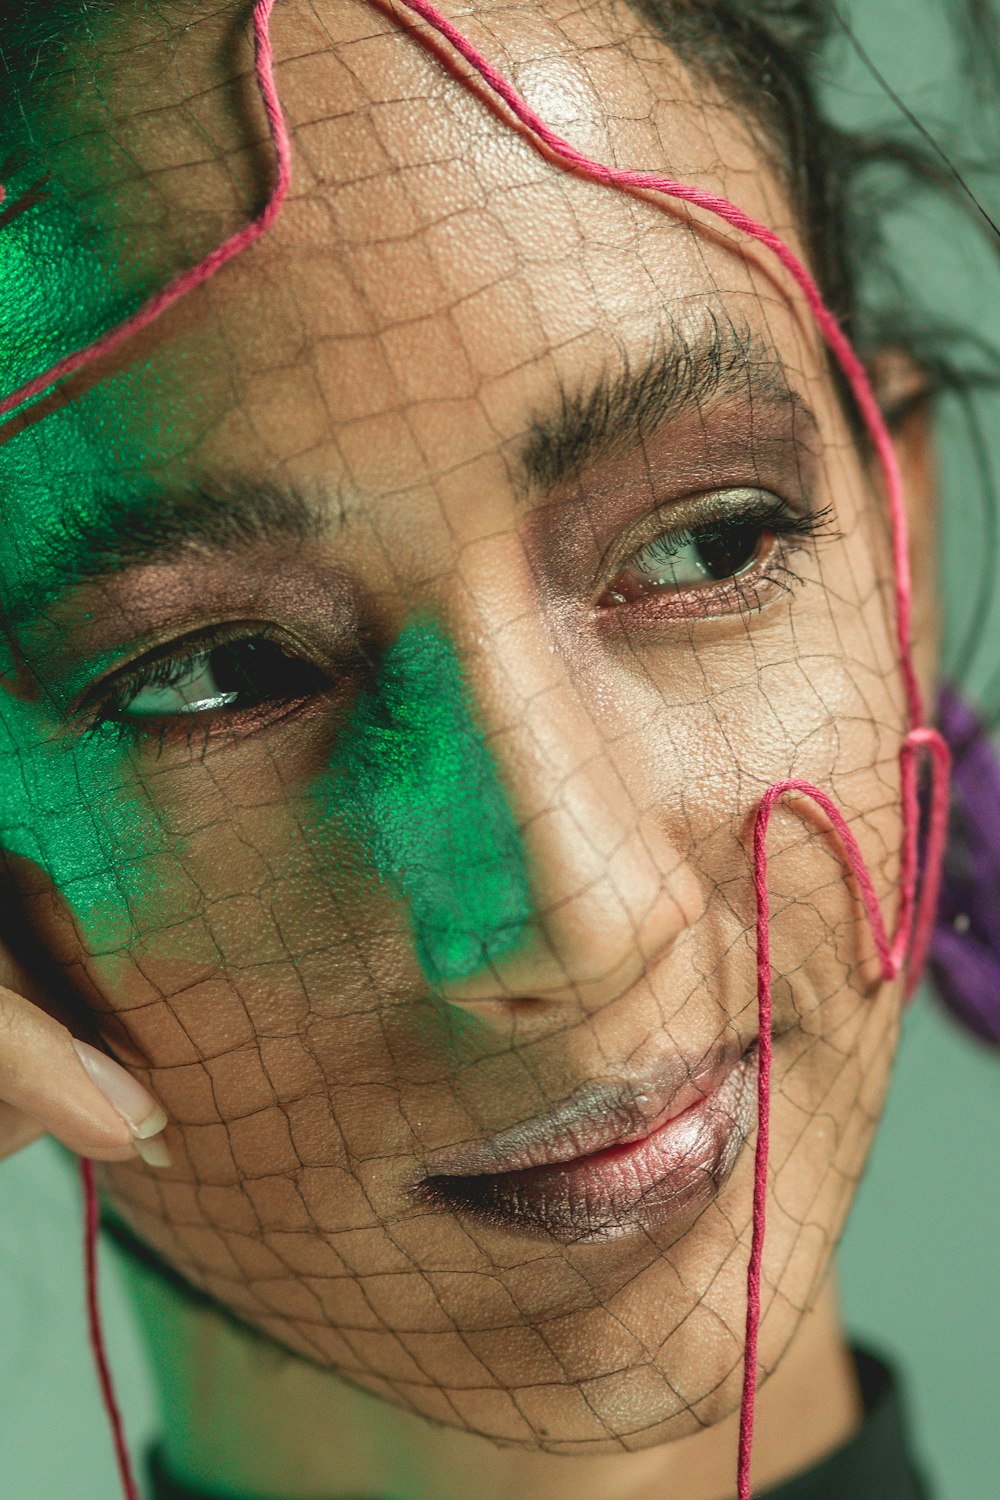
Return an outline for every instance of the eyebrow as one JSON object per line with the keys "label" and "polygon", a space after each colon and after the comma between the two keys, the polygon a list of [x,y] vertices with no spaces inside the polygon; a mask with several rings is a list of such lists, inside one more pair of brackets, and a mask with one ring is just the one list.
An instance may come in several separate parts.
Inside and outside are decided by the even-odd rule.
{"label": "eyebrow", "polygon": [[595,380],[573,392],[560,382],[558,406],[549,414],[533,416],[517,457],[521,480],[527,489],[547,492],[575,478],[590,461],[622,455],[666,424],[688,414],[706,411],[712,404],[734,398],[752,406],[784,410],[794,422],[794,434],[801,442],[818,431],[818,420],[802,396],[791,387],[786,366],[777,353],[749,328],[722,321],[711,312],[694,342],[674,322],[659,330],[651,350],[637,366],[626,350],[617,370],[604,369]]}
{"label": "eyebrow", "polygon": [[3,622],[13,630],[28,623],[65,592],[87,581],[119,573],[128,568],[160,563],[195,552],[223,553],[233,548],[313,541],[343,523],[344,501],[336,490],[334,506],[317,504],[292,485],[235,474],[210,474],[188,479],[180,489],[176,484],[99,493],[89,500],[85,511],[71,506],[65,509],[20,581],[10,584],[3,600]]}
{"label": "eyebrow", "polygon": [[[20,581],[9,580],[3,601],[3,624],[15,630],[29,623],[66,591],[87,581],[199,551],[217,553],[259,545],[311,542],[339,528],[346,515],[345,495],[338,487],[320,504],[290,484],[233,473],[192,476],[179,489],[175,483],[98,493],[83,508],[68,506]],[[819,424],[803,398],[791,387],[783,361],[756,333],[710,314],[694,342],[673,323],[658,331],[650,351],[637,363],[624,349],[617,369],[606,368],[574,392],[559,381],[556,401],[549,411],[532,416],[517,456],[516,481],[528,492],[547,492],[577,475],[589,461],[623,454],[667,423],[729,397],[757,406],[783,409],[806,428],[814,432]]]}

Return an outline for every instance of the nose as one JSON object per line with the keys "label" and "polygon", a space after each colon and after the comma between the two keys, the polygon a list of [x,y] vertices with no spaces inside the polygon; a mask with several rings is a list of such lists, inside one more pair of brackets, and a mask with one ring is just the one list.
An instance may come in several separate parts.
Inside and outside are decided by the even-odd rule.
{"label": "nose", "polygon": [[366,711],[371,721],[353,738],[367,747],[350,780],[357,794],[370,768],[379,767],[364,796],[367,848],[382,876],[396,886],[408,905],[416,949],[424,973],[449,1004],[478,1007],[485,1001],[541,999],[595,1007],[625,991],[694,919],[700,906],[699,883],[654,810],[643,808],[618,763],[607,726],[599,727],[586,689],[577,683],[530,614],[522,631],[499,631],[485,650],[465,651],[461,662],[442,627],[428,618],[410,622],[388,654],[377,690]]}
{"label": "nose", "polygon": [[[442,977],[441,995],[452,1004],[474,1006],[490,1000],[539,999],[596,1008],[623,993],[694,922],[703,904],[700,885],[682,850],[667,831],[662,808],[641,805],[640,776],[631,777],[612,739],[612,725],[598,719],[589,680],[576,682],[566,662],[529,623],[517,634],[508,631],[504,649],[480,654],[470,672],[483,720],[482,754],[497,797],[508,805],[525,879],[526,911],[516,937],[489,952],[488,930],[479,934],[480,963]],[[489,918],[510,908],[500,901],[483,908]]]}

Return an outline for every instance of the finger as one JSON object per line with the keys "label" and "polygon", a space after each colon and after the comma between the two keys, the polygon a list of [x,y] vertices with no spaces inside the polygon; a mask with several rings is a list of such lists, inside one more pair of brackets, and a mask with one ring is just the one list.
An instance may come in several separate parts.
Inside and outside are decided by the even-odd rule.
{"label": "finger", "polygon": [[[137,1080],[111,1058],[85,1042],[75,1040],[67,1028],[14,991],[0,987],[0,1099],[77,1153],[109,1161],[139,1154],[159,1165],[164,1155],[161,1141],[152,1141],[168,1122],[161,1106]],[[18,1136],[18,1126],[12,1125],[13,1138]]]}
{"label": "finger", "polygon": [[0,1102],[0,1161],[13,1155],[45,1134],[44,1127],[33,1121],[21,1111],[8,1104]]}
{"label": "finger", "polygon": [[[47,1134],[44,1127],[21,1111],[6,1103],[0,1102],[0,1163]],[[136,1160],[140,1147],[144,1150],[159,1143],[155,1136],[152,1140],[101,1151],[98,1156],[102,1160]]]}

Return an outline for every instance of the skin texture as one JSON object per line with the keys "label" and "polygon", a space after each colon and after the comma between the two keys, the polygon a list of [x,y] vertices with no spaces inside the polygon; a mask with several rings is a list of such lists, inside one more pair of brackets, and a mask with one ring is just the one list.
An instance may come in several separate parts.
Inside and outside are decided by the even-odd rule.
{"label": "skin texture", "polygon": [[[720,1038],[756,1035],[748,839],[756,800],[780,776],[826,787],[848,815],[891,921],[899,862],[898,756],[904,716],[880,490],[852,442],[809,317],[762,250],[685,212],[601,189],[556,169],[373,6],[283,0],[273,20],[278,85],[293,131],[296,183],[274,232],[122,352],[32,411],[0,448],[9,493],[0,560],[7,600],[40,590],[45,608],[11,630],[1,711],[0,826],[11,887],[64,982],[69,1009],[167,1108],[171,1168],[109,1164],[103,1184],[116,1213],[187,1278],[301,1360],[283,1369],[165,1293],[153,1322],[170,1357],[172,1459],[187,1477],[321,1496],[355,1464],[362,1494],[393,1481],[363,1465],[370,1451],[399,1452],[430,1495],[460,1494],[462,1467],[509,1443],[491,1494],[593,1495],[721,1500],[730,1491],[741,1384],[754,1134],[710,1206],[671,1228],[576,1246],[523,1237],[416,1203],[410,1191],[429,1152],[501,1131],[564,1098],[584,1080],[628,1081],[665,1053],[703,1057]],[[849,1433],[859,1413],[836,1310],[832,1260],[885,1097],[900,1023],[900,987],[881,983],[861,907],[818,812],[798,805],[775,812],[770,843],[775,1057],[754,1479],[769,1483],[805,1466]],[[226,7],[185,25],[180,12],[97,35],[38,104],[34,148],[52,155],[100,262],[65,296],[35,268],[49,351],[207,250],[251,212],[269,168],[243,27]],[[662,170],[727,196],[800,248],[786,196],[741,123],[621,8],[481,7],[461,24],[555,127],[597,158]],[[85,730],[98,680],[178,638],[241,621],[269,630],[324,683],[297,702],[129,733]],[[753,487],[833,516],[824,534],[742,595],[657,592],[626,608],[606,601],[637,553],[705,497]],[[598,378],[639,368],[674,326],[695,347],[714,329],[750,330],[765,352],[733,367],[727,389],[582,459],[549,487],[538,434]],[[164,516],[196,482],[188,514],[234,515],[234,482],[295,487],[299,509],[283,537],[225,532],[65,589],[102,504],[117,507],[119,536],[141,536],[150,493]],[[933,656],[926,436],[912,420],[900,444],[916,512],[919,667],[927,685]],[[224,1438],[236,1409],[273,1416],[266,1452]],[[811,1420],[790,1422],[805,1388],[825,1393]],[[799,405],[767,403],[782,366]],[[201,1381],[233,1397],[208,1411]]]}

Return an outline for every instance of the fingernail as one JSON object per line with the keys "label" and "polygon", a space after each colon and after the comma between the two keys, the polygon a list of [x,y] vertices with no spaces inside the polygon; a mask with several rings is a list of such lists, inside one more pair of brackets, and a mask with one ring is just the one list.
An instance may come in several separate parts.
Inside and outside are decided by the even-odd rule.
{"label": "fingernail", "polygon": [[135,1148],[138,1154],[146,1164],[156,1167],[168,1167],[172,1165],[172,1157],[168,1148],[162,1138],[157,1137],[152,1139],[136,1139]]}
{"label": "fingernail", "polygon": [[142,1085],[108,1056],[85,1042],[73,1038],[73,1046],[93,1083],[128,1124],[137,1141],[144,1141],[162,1131],[168,1122],[166,1113]]}

